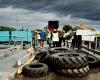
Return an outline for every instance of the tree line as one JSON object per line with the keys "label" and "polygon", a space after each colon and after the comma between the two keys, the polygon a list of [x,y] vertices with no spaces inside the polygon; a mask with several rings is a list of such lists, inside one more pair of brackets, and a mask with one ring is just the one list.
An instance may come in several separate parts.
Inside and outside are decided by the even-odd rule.
{"label": "tree line", "polygon": [[67,32],[70,30],[75,31],[80,28],[79,27],[79,26],[72,27],[71,25],[64,25],[63,28],[64,31]]}
{"label": "tree line", "polygon": [[17,29],[15,28],[5,26],[0,26],[0,31],[15,31]]}

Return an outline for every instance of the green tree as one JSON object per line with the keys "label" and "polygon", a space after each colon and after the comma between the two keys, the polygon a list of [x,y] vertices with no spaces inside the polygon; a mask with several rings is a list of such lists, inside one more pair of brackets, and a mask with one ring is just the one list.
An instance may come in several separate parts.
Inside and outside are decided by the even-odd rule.
{"label": "green tree", "polygon": [[71,29],[74,31],[75,31],[79,29],[79,26],[76,26]]}
{"label": "green tree", "polygon": [[67,32],[70,30],[72,30],[72,26],[70,25],[64,25],[63,29],[66,33]]}
{"label": "green tree", "polygon": [[5,26],[0,26],[0,31],[15,31],[17,29],[9,27]]}

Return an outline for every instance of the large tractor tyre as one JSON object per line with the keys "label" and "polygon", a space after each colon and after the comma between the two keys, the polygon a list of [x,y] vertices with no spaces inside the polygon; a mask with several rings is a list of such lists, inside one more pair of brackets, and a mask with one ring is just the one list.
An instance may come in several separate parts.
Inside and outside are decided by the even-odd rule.
{"label": "large tractor tyre", "polygon": [[61,53],[68,52],[70,50],[68,48],[62,47],[54,47],[56,48],[52,48],[48,50],[50,54]]}
{"label": "large tractor tyre", "polygon": [[78,69],[57,69],[56,67],[56,73],[64,76],[71,77],[83,77],[87,75],[88,75],[89,69],[89,67],[87,65],[86,67]]}
{"label": "large tractor tyre", "polygon": [[48,63],[48,59],[50,55],[48,52],[44,52],[39,59],[39,62],[44,63]]}
{"label": "large tractor tyre", "polygon": [[95,57],[91,56],[88,55],[88,62],[89,64],[93,64],[97,63],[97,61]]}
{"label": "large tractor tyre", "polygon": [[51,56],[51,60],[50,60],[52,64],[53,65],[57,67],[67,69],[65,68],[69,69],[73,69],[77,68],[75,69],[82,68],[88,65],[88,63],[87,56],[83,54],[69,54],[63,53],[59,53],[57,54],[52,54]]}
{"label": "large tractor tyre", "polygon": [[88,55],[88,60],[89,66],[90,68],[94,68],[97,67],[98,63],[97,59],[93,56]]}
{"label": "large tractor tyre", "polygon": [[39,53],[38,51],[35,57],[35,59],[39,60],[43,54],[45,54],[49,51],[40,51]]}
{"label": "large tractor tyre", "polygon": [[40,63],[36,63],[34,64],[29,64],[25,66],[24,67],[22,73],[24,76],[29,77],[42,77],[47,75],[48,73],[48,66],[46,64]]}

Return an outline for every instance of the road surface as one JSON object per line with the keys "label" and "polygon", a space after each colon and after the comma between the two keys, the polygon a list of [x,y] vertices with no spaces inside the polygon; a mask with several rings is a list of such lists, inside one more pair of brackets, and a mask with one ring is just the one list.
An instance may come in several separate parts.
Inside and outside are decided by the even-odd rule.
{"label": "road surface", "polygon": [[23,56],[27,54],[27,51],[25,50],[19,50],[21,51],[16,51],[18,52],[14,53],[13,54],[6,57],[0,57],[0,80],[4,80],[5,78],[6,77],[10,75],[8,74],[10,74],[15,71],[16,71],[16,68],[18,67],[16,67],[18,60],[22,58]]}

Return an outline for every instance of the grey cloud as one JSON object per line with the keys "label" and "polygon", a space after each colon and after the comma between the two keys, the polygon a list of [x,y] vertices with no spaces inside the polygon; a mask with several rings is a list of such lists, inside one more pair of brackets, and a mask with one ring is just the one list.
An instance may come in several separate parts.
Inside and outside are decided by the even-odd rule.
{"label": "grey cloud", "polygon": [[58,14],[58,16],[61,15],[66,16],[70,14],[72,18],[73,17],[82,18],[93,20],[100,20],[100,0],[0,0],[0,7],[5,7],[12,6],[14,8],[21,8],[30,10],[34,11],[38,11],[46,13],[52,12],[53,13]]}

